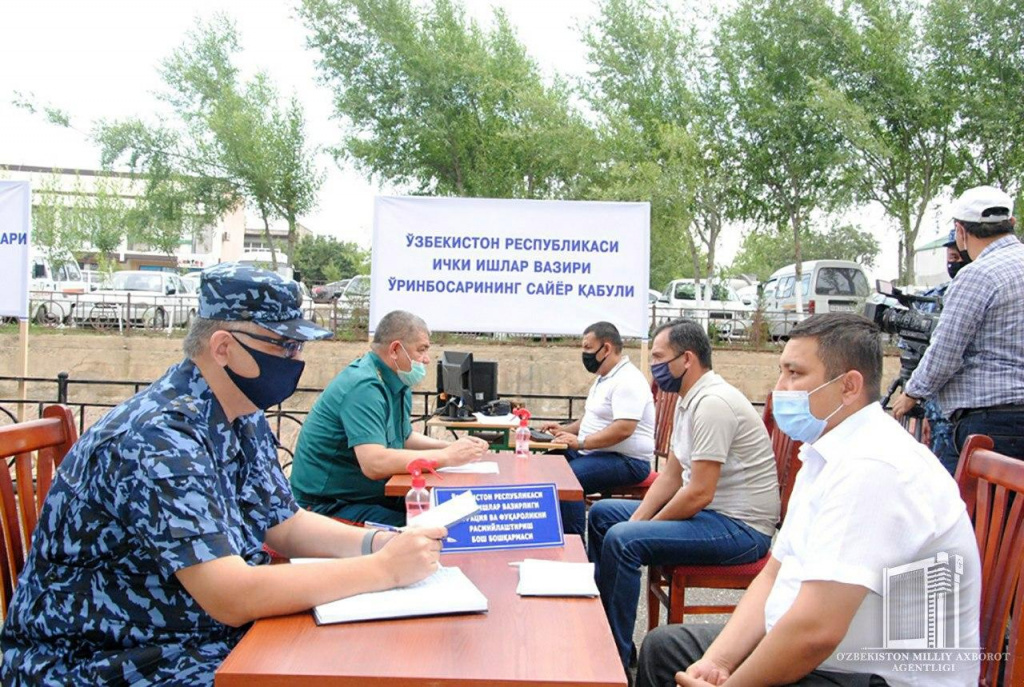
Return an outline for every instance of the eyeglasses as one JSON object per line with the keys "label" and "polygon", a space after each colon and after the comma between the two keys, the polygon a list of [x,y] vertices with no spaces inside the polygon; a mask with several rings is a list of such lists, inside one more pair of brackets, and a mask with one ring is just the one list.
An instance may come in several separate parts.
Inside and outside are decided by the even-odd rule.
{"label": "eyeglasses", "polygon": [[[285,354],[285,358],[292,359],[296,358],[303,350],[304,342],[296,340],[283,338],[279,339],[263,336],[240,330],[226,330],[233,334],[240,333],[253,339],[274,345],[284,350]],[[237,340],[237,336],[233,337]]]}

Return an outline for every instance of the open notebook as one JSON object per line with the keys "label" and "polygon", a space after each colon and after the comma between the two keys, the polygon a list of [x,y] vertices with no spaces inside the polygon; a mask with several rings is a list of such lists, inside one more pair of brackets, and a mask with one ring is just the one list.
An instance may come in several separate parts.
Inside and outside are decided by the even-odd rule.
{"label": "open notebook", "polygon": [[[431,576],[409,586],[378,592],[364,593],[314,607],[314,616],[318,625],[398,618],[487,612],[488,600],[458,567],[442,567]],[[292,563],[314,562],[323,559],[293,559]]]}

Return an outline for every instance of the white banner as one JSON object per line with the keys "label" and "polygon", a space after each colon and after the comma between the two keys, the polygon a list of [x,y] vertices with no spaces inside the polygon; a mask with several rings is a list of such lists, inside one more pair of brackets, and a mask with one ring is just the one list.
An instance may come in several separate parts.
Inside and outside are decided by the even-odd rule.
{"label": "white banner", "polygon": [[648,338],[648,304],[650,216],[649,203],[408,197],[377,197],[375,204],[371,278],[370,331],[386,313],[399,308],[420,315],[434,331],[493,332],[562,335],[580,335],[587,326],[601,320],[615,323],[623,336]]}
{"label": "white banner", "polygon": [[29,266],[31,241],[30,222],[30,212],[31,206],[29,181],[0,181],[0,272],[3,276],[3,286],[0,290],[0,316],[28,319]]}

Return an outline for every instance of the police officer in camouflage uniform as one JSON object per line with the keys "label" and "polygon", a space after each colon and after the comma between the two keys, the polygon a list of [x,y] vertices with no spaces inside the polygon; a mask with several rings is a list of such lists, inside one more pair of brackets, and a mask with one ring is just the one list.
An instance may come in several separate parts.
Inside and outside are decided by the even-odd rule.
{"label": "police officer in camouflage uniform", "polygon": [[[276,441],[262,411],[293,394],[303,369],[303,342],[326,338],[330,333],[301,318],[299,285],[270,272],[228,262],[205,271],[201,278],[199,315],[183,342],[187,359],[169,369],[157,382],[111,411],[82,436],[63,461],[42,510],[29,555],[0,636],[3,653],[0,682],[9,684],[213,684],[213,673],[255,618],[297,612],[343,596],[412,583],[436,570],[444,528],[421,529],[397,535],[354,528],[297,508],[277,460]],[[314,564],[270,566],[264,543],[285,555],[339,558]]]}

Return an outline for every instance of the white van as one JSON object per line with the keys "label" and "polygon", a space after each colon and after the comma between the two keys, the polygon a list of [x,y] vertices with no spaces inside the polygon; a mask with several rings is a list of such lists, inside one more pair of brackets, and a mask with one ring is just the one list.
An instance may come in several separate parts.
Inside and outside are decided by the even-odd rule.
{"label": "white van", "polygon": [[90,291],[90,286],[84,279],[78,263],[70,252],[49,252],[34,248],[30,252],[31,271],[30,276],[30,294],[29,317],[38,324],[69,322],[77,300],[77,295]]}
{"label": "white van", "polygon": [[[862,312],[865,300],[871,293],[867,276],[862,266],[856,262],[840,260],[818,260],[802,262],[802,278],[799,286],[805,315],[833,312]],[[772,338],[785,338],[798,321],[796,310],[796,288],[795,263],[776,271],[762,286],[762,299],[765,319],[768,323]]]}

